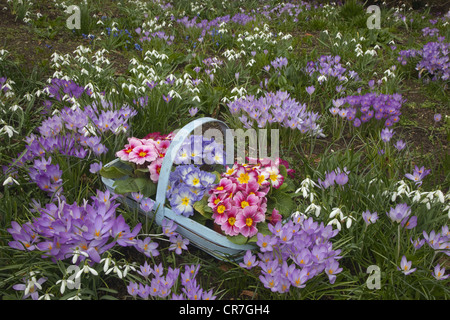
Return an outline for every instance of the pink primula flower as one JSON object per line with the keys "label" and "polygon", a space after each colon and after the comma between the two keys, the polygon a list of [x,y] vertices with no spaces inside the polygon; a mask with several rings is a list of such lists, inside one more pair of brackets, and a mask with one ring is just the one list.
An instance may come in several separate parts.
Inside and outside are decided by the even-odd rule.
{"label": "pink primula flower", "polygon": [[251,237],[258,233],[258,229],[256,227],[257,223],[264,221],[265,216],[259,213],[257,206],[247,206],[242,210],[238,211],[238,215],[236,217],[236,227],[240,228],[240,233],[246,237]]}
{"label": "pink primula flower", "polygon": [[116,155],[118,157],[123,161],[129,161],[129,156],[133,149],[143,144],[141,140],[136,138],[128,138],[128,144],[125,145],[123,149],[117,152]]}
{"label": "pink primula flower", "polygon": [[157,159],[158,158],[158,154],[156,149],[154,145],[141,145],[136,147],[130,152],[128,161],[133,162],[137,164],[143,164],[146,162],[151,162]]}

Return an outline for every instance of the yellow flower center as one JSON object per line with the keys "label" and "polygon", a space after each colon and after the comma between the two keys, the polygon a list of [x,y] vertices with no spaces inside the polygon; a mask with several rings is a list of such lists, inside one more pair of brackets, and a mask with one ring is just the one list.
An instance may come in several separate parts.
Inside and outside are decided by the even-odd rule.
{"label": "yellow flower center", "polygon": [[226,207],[224,205],[220,205],[219,207],[218,205],[217,211],[220,215],[221,214],[225,211]]}
{"label": "yellow flower center", "polygon": [[250,178],[248,174],[249,173],[241,173],[238,179],[239,183],[244,184],[249,182]]}
{"label": "yellow flower center", "polygon": [[244,208],[250,205],[249,204],[247,201],[242,201],[241,204],[241,208]]}
{"label": "yellow flower center", "polygon": [[253,219],[249,217],[247,218],[246,219],[246,224],[248,227],[252,226],[253,222]]}
{"label": "yellow flower center", "polygon": [[190,201],[188,197],[184,197],[182,200],[182,204],[184,205],[188,205]]}

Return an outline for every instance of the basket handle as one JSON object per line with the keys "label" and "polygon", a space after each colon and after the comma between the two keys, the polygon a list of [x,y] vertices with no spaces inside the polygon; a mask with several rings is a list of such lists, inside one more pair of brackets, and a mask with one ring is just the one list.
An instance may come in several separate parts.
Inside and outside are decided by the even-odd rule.
{"label": "basket handle", "polygon": [[173,138],[165,155],[161,166],[155,201],[155,207],[157,208],[156,215],[156,222],[160,226],[165,216],[165,206],[167,187],[168,189],[169,176],[176,156],[186,138],[197,128],[208,122],[218,122],[224,132],[229,127],[223,122],[214,118],[204,117],[192,121],[186,125],[176,133],[175,137]]}

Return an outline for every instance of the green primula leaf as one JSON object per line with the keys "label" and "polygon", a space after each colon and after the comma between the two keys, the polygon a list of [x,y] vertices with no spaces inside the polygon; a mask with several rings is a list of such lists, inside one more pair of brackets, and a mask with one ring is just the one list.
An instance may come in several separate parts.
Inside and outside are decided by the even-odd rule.
{"label": "green primula leaf", "polygon": [[132,174],[132,172],[128,170],[114,166],[110,166],[108,167],[104,167],[99,171],[100,175],[108,179],[116,179],[120,178],[124,176],[128,176]]}
{"label": "green primula leaf", "polygon": [[199,212],[202,216],[208,219],[211,219],[212,217],[212,210],[208,205],[208,197],[204,197],[200,200],[195,202],[193,206],[195,210]]}
{"label": "green primula leaf", "polygon": [[114,192],[118,194],[122,194],[134,192],[138,192],[139,190],[138,186],[136,185],[135,180],[134,178],[127,178],[129,179],[116,180],[113,185],[115,189],[114,188]]}
{"label": "green primula leaf", "polygon": [[279,166],[279,170],[281,175],[286,178],[288,175],[287,170],[285,166],[280,164]]}
{"label": "green primula leaf", "polygon": [[[291,215],[291,214],[295,208],[295,203],[292,197],[289,193],[286,193],[276,189],[273,190],[275,191],[271,194],[270,199],[268,202],[271,203],[271,209],[276,208],[283,217],[287,217]],[[272,212],[267,211],[270,213]],[[269,205],[268,208],[269,210]]]}
{"label": "green primula leaf", "polygon": [[142,193],[145,197],[150,197],[156,194],[157,189],[157,185],[154,183],[148,178],[137,178],[133,180],[135,181],[135,183],[138,188],[138,191]]}
{"label": "green primula leaf", "polygon": [[247,244],[247,243],[249,239],[246,237],[240,234],[239,235],[233,236],[227,236],[228,240],[235,244],[240,245],[242,245]]}

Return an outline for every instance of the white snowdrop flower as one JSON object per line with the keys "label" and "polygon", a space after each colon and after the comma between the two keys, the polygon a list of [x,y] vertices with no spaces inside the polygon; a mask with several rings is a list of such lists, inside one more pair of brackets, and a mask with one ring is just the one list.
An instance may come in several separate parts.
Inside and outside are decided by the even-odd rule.
{"label": "white snowdrop flower", "polygon": [[16,105],[12,105],[9,109],[10,111],[14,112],[18,110],[24,111],[23,110],[19,105],[15,104]]}
{"label": "white snowdrop flower", "polygon": [[419,191],[417,189],[414,193],[414,196],[412,200],[414,202],[419,202],[421,197],[421,195]]}
{"label": "white snowdrop flower", "polygon": [[336,219],[331,219],[333,220],[329,221],[327,225],[336,225],[337,228],[340,232],[341,230],[341,225],[339,221],[335,218]]}
{"label": "white snowdrop flower", "polygon": [[201,102],[201,101],[198,95],[194,97],[193,96],[192,101],[196,101]]}
{"label": "white snowdrop flower", "polygon": [[297,220],[298,221],[302,219],[306,219],[308,217],[305,214],[299,211],[296,211],[292,213],[291,217],[293,220]]}
{"label": "white snowdrop flower", "polygon": [[339,31],[336,35],[337,40],[338,39],[341,39],[342,35]]}
{"label": "white snowdrop flower", "polygon": [[80,278],[82,273],[88,274],[90,273],[97,277],[98,273],[98,272],[94,269],[89,266],[86,262],[82,269],[76,273],[75,278],[75,279],[79,279]]}
{"label": "white snowdrop flower", "polygon": [[18,133],[13,127],[8,125],[4,125],[2,129],[0,129],[0,134],[4,132],[5,133],[9,136],[10,139],[13,135],[14,134],[18,134]]}
{"label": "white snowdrop flower", "polygon": [[450,205],[447,205],[444,209],[443,211],[446,212],[444,211],[448,211],[448,217],[450,220]]}
{"label": "white snowdrop flower", "polygon": [[86,252],[82,251],[80,251],[78,247],[73,251],[72,265],[73,264],[75,264],[78,259],[79,256],[82,255],[86,257],[90,257],[89,256]]}
{"label": "white snowdrop flower", "polygon": [[250,59],[246,66],[252,66],[256,61],[254,59]]}
{"label": "white snowdrop flower", "polygon": [[69,298],[67,299],[70,300],[82,300],[80,294],[82,293],[77,293],[76,295]]}
{"label": "white snowdrop flower", "polygon": [[348,230],[350,228],[352,224],[352,220],[351,217],[347,217],[346,222],[346,226]]}
{"label": "white snowdrop flower", "polygon": [[176,91],[172,90],[167,93],[172,97],[178,97],[176,98],[182,99],[181,97]]}
{"label": "white snowdrop flower", "polygon": [[104,263],[103,271],[106,272],[109,268],[109,266],[112,261],[111,257],[106,257],[108,258],[104,258],[100,260],[100,263]]}
{"label": "white snowdrop flower", "polygon": [[123,277],[126,277],[129,270],[136,271],[136,269],[134,265],[132,264],[126,263],[124,266]]}
{"label": "white snowdrop flower", "polygon": [[391,200],[393,202],[395,202],[396,199],[398,194],[396,193],[398,192],[394,192],[392,195]]}
{"label": "white snowdrop flower", "polygon": [[320,83],[324,82],[322,81],[327,81],[327,77],[324,75],[322,75],[318,77],[319,84]]}
{"label": "white snowdrop flower", "polygon": [[54,297],[54,295],[50,293],[45,293],[45,294],[39,297],[38,300],[51,300],[51,297]]}
{"label": "white snowdrop flower", "polygon": [[344,216],[340,208],[333,208],[329,216],[329,218],[333,219],[335,216],[339,215],[340,219],[343,220],[344,218]]}
{"label": "white snowdrop flower", "polygon": [[441,190],[437,190],[436,192],[435,190],[435,194],[438,198],[441,203],[444,203],[445,201],[444,195],[443,194]]}
{"label": "white snowdrop flower", "polygon": [[305,209],[305,213],[313,212],[317,218],[319,216],[321,211],[321,207],[320,206],[313,203],[312,203]]}
{"label": "white snowdrop flower", "polygon": [[117,276],[121,279],[123,278],[123,274],[121,270],[120,269],[120,265],[119,267],[116,263],[114,266],[115,267],[110,268],[109,270],[105,272],[105,274],[109,274],[112,271],[117,274]]}
{"label": "white snowdrop flower", "polygon": [[10,176],[3,182],[3,186],[10,185],[12,185],[14,183],[18,185],[20,185],[17,180],[13,178]]}

